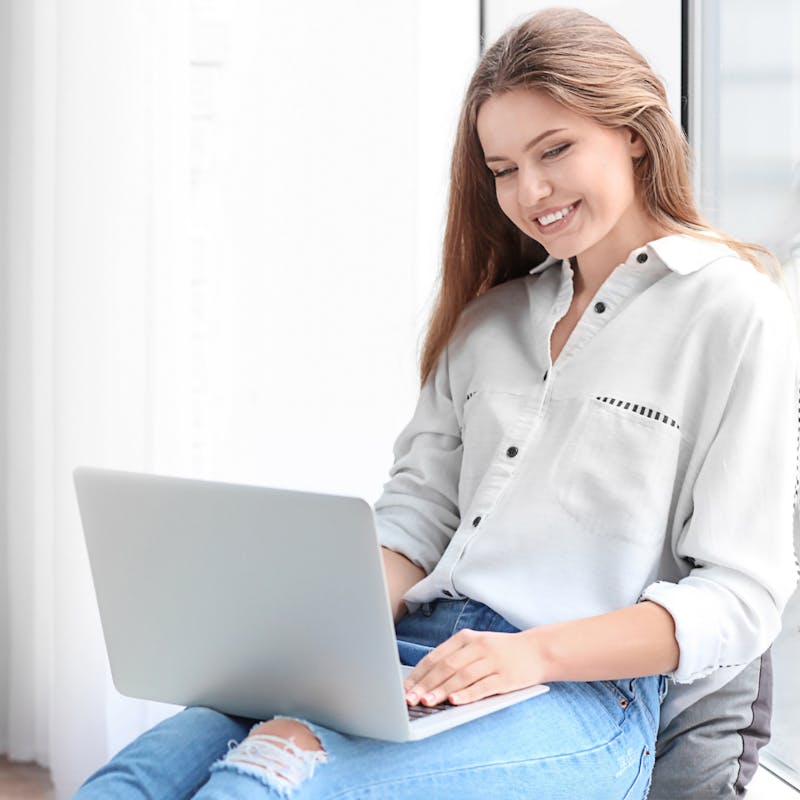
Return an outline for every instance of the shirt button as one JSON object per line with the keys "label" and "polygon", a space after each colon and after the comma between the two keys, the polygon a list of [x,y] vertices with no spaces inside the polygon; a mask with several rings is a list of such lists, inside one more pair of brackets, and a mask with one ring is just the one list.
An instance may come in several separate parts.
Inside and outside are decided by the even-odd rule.
{"label": "shirt button", "polygon": [[602,314],[606,309],[606,306],[604,302],[600,301],[594,305],[594,309],[596,313]]}
{"label": "shirt button", "polygon": [[481,521],[481,516],[478,516],[473,519],[472,523],[473,527],[478,527]]}
{"label": "shirt button", "polygon": [[512,446],[507,449],[506,454],[509,458],[513,458],[517,455],[519,451],[517,447],[516,446]]}
{"label": "shirt button", "polygon": [[648,256],[646,253],[642,252],[637,255],[637,261],[640,263],[644,263],[648,260]]}

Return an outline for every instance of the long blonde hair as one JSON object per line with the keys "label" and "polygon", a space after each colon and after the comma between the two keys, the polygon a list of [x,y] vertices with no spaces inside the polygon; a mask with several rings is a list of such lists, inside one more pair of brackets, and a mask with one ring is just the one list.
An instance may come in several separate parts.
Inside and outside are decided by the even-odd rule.
{"label": "long blonde hair", "polygon": [[450,339],[465,305],[492,287],[523,275],[548,255],[541,245],[517,229],[498,207],[493,178],[485,163],[475,124],[482,104],[493,95],[520,88],[539,89],[567,108],[609,128],[628,127],[642,138],[646,152],[633,164],[636,188],[647,212],[663,230],[722,241],[759,269],[764,269],[757,254],[769,252],[762,248],[736,240],[712,229],[701,216],[693,196],[689,170],[689,151],[687,141],[671,115],[664,87],[646,61],[626,39],[607,24],[577,9],[551,9],[538,13],[504,34],[483,56],[468,86],[459,122],[452,156],[448,211],[439,292],[426,333],[421,360],[421,379],[424,383]]}

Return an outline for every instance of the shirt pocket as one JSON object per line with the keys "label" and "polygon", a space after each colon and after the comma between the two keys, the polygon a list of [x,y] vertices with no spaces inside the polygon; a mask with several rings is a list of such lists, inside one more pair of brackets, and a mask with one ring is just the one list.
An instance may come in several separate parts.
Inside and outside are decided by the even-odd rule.
{"label": "shirt pocket", "polygon": [[640,405],[628,400],[596,397],[583,404],[569,433],[555,470],[556,490],[559,503],[573,520],[593,535],[644,543],[662,539],[668,529],[671,506],[681,471],[681,431],[679,422],[659,409]]}

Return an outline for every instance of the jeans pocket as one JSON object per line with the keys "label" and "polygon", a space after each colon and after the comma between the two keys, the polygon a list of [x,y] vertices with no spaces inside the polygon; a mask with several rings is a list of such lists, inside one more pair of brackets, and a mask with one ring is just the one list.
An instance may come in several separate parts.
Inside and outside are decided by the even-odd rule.
{"label": "jeans pocket", "polygon": [[654,738],[657,734],[660,718],[661,703],[666,690],[666,678],[662,675],[654,675],[634,679],[614,682],[619,685],[620,691],[625,693],[633,704],[635,703],[647,720]]}
{"label": "jeans pocket", "polygon": [[631,700],[627,693],[620,688],[617,681],[610,681],[601,681],[594,684],[598,691],[602,693],[602,708],[609,720],[619,729],[623,727],[627,718]]}

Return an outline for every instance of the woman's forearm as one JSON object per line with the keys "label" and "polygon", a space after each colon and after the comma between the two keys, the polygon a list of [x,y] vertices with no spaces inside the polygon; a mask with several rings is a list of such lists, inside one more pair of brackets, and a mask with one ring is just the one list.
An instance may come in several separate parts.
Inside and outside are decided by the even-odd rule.
{"label": "woman's forearm", "polygon": [[426,576],[424,570],[399,553],[383,547],[381,548],[391,609],[395,622],[408,611],[402,599],[410,588]]}
{"label": "woman's forearm", "polygon": [[672,617],[663,607],[647,601],[636,605],[594,617],[542,626],[515,633],[461,630],[421,659],[405,682],[407,703],[433,705],[447,698],[454,704],[467,703],[495,694],[508,692],[541,683],[560,681],[587,681],[610,680],[673,672],[678,667],[679,651]]}
{"label": "woman's forearm", "polygon": [[525,631],[542,672],[539,681],[591,681],[669,673],[678,668],[679,648],[676,638],[673,618],[665,608],[653,602],[646,601],[629,607],[593,617],[542,626]]}

